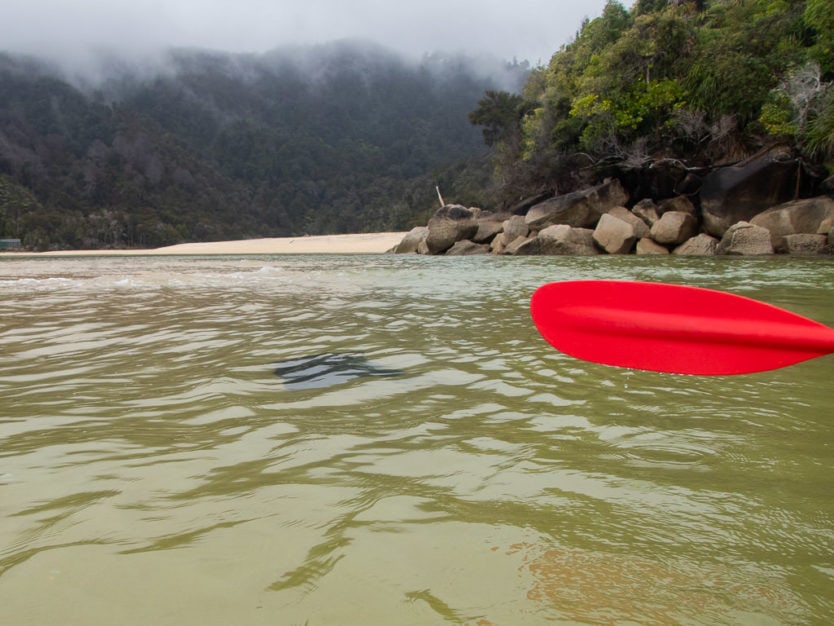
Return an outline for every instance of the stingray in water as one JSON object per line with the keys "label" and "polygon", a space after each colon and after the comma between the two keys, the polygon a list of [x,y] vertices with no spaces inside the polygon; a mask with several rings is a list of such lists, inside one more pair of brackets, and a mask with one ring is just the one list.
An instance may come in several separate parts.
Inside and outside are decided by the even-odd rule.
{"label": "stingray in water", "polygon": [[283,380],[285,388],[291,390],[313,389],[341,384],[357,378],[372,376],[379,377],[393,377],[402,375],[403,371],[381,367],[369,361],[362,354],[338,353],[327,353],[281,361],[273,372]]}

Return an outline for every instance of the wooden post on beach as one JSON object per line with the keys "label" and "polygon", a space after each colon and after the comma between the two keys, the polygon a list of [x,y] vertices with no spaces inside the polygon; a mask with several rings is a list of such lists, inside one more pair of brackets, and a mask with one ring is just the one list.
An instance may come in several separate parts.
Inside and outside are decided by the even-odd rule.
{"label": "wooden post on beach", "polygon": [[436,186],[436,189],[438,197],[440,202],[441,208],[445,206],[445,202],[442,196],[440,191],[439,186]]}

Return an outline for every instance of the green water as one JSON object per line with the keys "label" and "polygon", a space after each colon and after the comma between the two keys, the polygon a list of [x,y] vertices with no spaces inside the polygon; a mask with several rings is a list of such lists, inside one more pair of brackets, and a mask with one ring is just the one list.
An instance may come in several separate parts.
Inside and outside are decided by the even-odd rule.
{"label": "green water", "polygon": [[770,259],[310,257],[0,259],[0,625],[424,624],[828,624],[834,620],[834,356],[755,376],[704,378],[638,372],[584,363],[559,354],[539,339],[527,312],[531,291],[547,281],[582,278],[626,278],[698,285],[747,295],[834,325],[834,263],[824,260]]}

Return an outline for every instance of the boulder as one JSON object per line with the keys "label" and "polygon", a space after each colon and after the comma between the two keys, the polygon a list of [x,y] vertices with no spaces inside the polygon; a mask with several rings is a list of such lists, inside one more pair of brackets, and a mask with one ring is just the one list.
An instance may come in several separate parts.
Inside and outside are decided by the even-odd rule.
{"label": "boulder", "polygon": [[582,228],[576,228],[566,225],[554,225],[540,231],[538,237],[540,244],[540,253],[546,255],[561,255],[584,256],[598,255],[599,251],[594,243],[593,230]]}
{"label": "boulder", "polygon": [[831,229],[834,222],[834,199],[827,196],[821,196],[815,198],[793,201],[774,207],[756,216],[751,220],[752,224],[766,228],[771,232],[773,246],[776,251],[785,251],[785,236],[799,234],[825,234]]}
{"label": "boulder", "polygon": [[669,251],[667,248],[659,244],[650,238],[646,237],[641,239],[637,242],[636,249],[636,254],[641,255],[668,255]]}
{"label": "boulder", "polygon": [[689,198],[685,196],[676,196],[676,197],[665,199],[659,203],[657,208],[658,214],[662,216],[664,213],[675,211],[687,213],[696,217],[697,212],[695,207]]}
{"label": "boulder", "polygon": [[722,237],[729,227],[741,221],[750,221],[753,217],[769,208],[787,201],[793,196],[796,186],[796,162],[787,150],[775,150],[763,156],[751,159],[739,165],[717,169],[706,176],[700,194],[702,214],[706,231],[717,237]]}
{"label": "boulder", "polygon": [[497,234],[490,244],[490,249],[493,254],[505,254],[507,242],[506,235],[502,232]]}
{"label": "boulder", "polygon": [[477,243],[490,243],[498,233],[502,232],[503,228],[503,222],[509,217],[505,214],[495,214],[483,215],[477,219],[478,229],[472,240]]}
{"label": "boulder", "polygon": [[604,213],[615,207],[623,205],[628,201],[628,195],[619,181],[614,179],[608,180],[597,186],[552,198],[537,204],[530,208],[525,218],[527,225],[534,230],[540,230],[551,225],[565,224],[576,227],[593,227]]}
{"label": "boulder", "polygon": [[827,244],[828,237],[823,234],[810,234],[805,233],[801,234],[795,234],[784,236],[784,249],[788,254],[805,256],[822,254]]}
{"label": "boulder", "polygon": [[527,197],[512,205],[507,208],[508,213],[516,215],[525,215],[531,207],[552,197],[554,192],[550,191],[546,191],[535,195]]}
{"label": "boulder", "polygon": [[537,255],[541,253],[541,246],[538,237],[518,237],[506,247],[505,254],[521,256],[522,255]]}
{"label": "boulder", "polygon": [[469,240],[463,240],[455,243],[450,249],[445,252],[446,256],[463,256],[487,254],[491,253],[489,244],[479,244]]}
{"label": "boulder", "polygon": [[400,254],[413,253],[417,253],[420,242],[424,241],[428,233],[428,227],[415,227],[405,235],[398,245],[393,249],[394,253]]}
{"label": "boulder", "polygon": [[651,237],[660,244],[673,246],[680,245],[695,235],[698,229],[698,224],[696,219],[689,213],[677,211],[670,211],[662,215],[660,219],[651,227]]}
{"label": "boulder", "polygon": [[616,207],[607,212],[608,214],[631,224],[634,229],[635,235],[638,239],[641,238],[649,237],[650,233],[650,229],[648,225],[643,219],[624,207]]}
{"label": "boulder", "polygon": [[700,175],[693,172],[688,172],[680,182],[676,186],[675,191],[678,193],[693,196],[698,194],[703,184],[703,177]]}
{"label": "boulder", "polygon": [[650,228],[661,218],[656,205],[651,199],[643,199],[632,207],[632,213],[641,218]]}
{"label": "boulder", "polygon": [[770,232],[765,228],[745,222],[739,222],[728,229],[722,238],[716,250],[716,254],[723,255],[764,255],[773,254],[774,250],[772,244]]}
{"label": "boulder", "polygon": [[525,238],[529,235],[530,229],[526,223],[524,216],[514,216],[503,223],[503,230],[506,235],[507,240],[511,242],[520,237]]}
{"label": "boulder", "polygon": [[717,248],[719,242],[716,238],[704,233],[691,238],[673,250],[673,254],[687,256],[711,256],[716,254]]}
{"label": "boulder", "polygon": [[452,246],[455,242],[474,237],[478,230],[478,224],[473,211],[460,205],[446,205],[437,211],[427,224],[428,231],[425,241],[429,254],[439,254],[444,252]]}
{"label": "boulder", "polygon": [[594,239],[600,247],[610,254],[625,254],[630,253],[637,239],[634,228],[632,224],[616,217],[608,212],[601,217],[593,234]]}

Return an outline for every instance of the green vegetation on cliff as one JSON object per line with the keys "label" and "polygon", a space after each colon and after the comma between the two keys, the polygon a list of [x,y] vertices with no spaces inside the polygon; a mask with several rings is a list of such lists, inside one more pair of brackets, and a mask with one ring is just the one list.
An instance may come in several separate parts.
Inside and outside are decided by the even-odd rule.
{"label": "green vegetation on cliff", "polygon": [[636,172],[663,163],[683,168],[705,168],[739,159],[776,140],[792,145],[808,167],[816,168],[834,155],[834,5],[828,0],[789,1],[783,0],[639,0],[629,10],[614,0],[608,2],[601,16],[583,23],[574,40],[560,49],[546,66],[533,71],[520,97],[498,92],[487,93],[469,119],[483,128],[486,141],[496,146],[495,158],[500,187],[506,202],[547,187],[566,192],[606,173]]}

